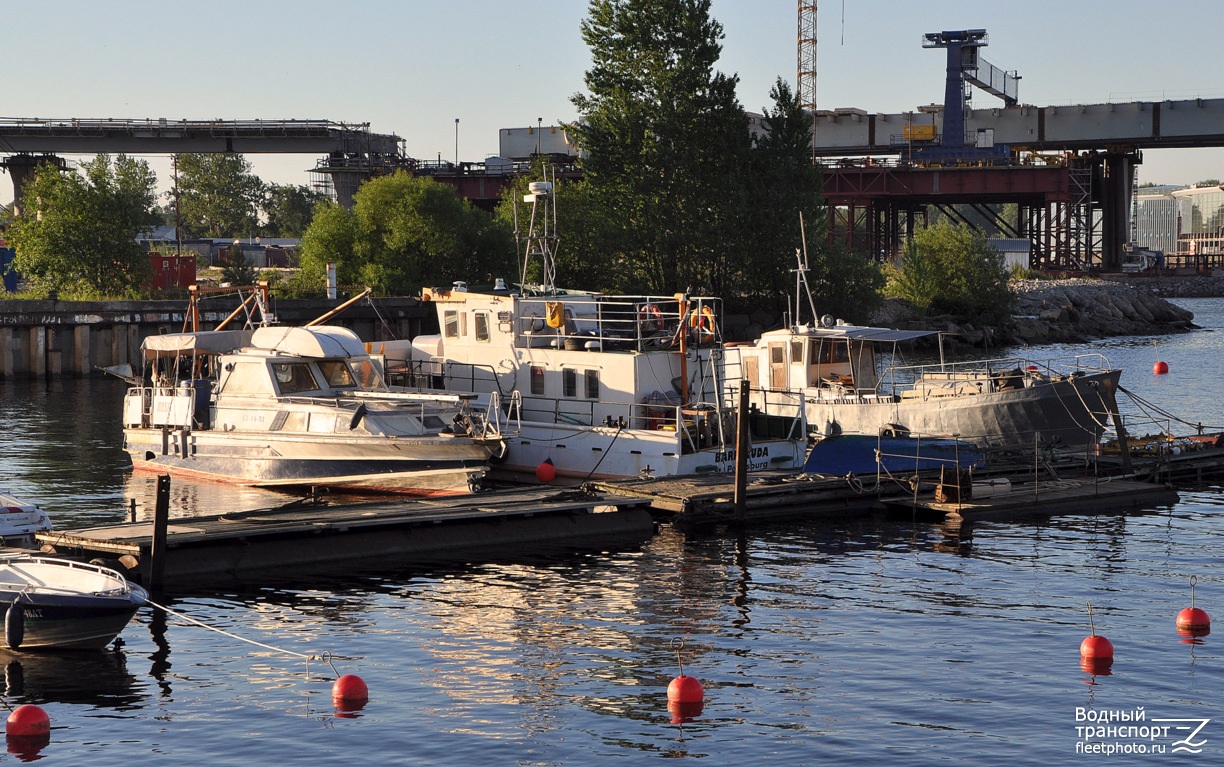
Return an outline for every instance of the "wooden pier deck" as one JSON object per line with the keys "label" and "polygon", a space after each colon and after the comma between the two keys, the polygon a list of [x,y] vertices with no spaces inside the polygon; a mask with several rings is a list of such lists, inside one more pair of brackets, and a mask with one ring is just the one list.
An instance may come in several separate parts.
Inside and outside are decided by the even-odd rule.
{"label": "wooden pier deck", "polygon": [[[322,566],[391,561],[408,566],[421,559],[429,562],[462,561],[480,552],[515,553],[528,547],[632,544],[648,539],[655,531],[654,521],[643,498],[552,488],[529,488],[435,500],[392,500],[340,505],[300,505],[205,516],[170,518],[167,528],[163,586],[195,585],[216,580],[232,580],[269,572],[288,577]],[[135,581],[149,582],[155,523],[144,521],[75,530],[55,530],[36,536],[45,549],[61,555],[130,563],[124,569]]]}
{"label": "wooden pier deck", "polygon": [[678,527],[687,528],[739,522],[765,522],[792,519],[828,518],[867,512],[876,503],[876,495],[863,490],[862,484],[840,477],[797,474],[791,470],[755,472],[747,483],[743,519],[737,517],[734,492],[734,477],[726,474],[713,474],[602,481],[593,484],[599,491],[647,500],[655,514]]}
{"label": "wooden pier deck", "polygon": [[1179,495],[1168,486],[1132,480],[1111,478],[1082,478],[1013,485],[1010,492],[979,499],[971,499],[960,502],[938,502],[929,496],[919,498],[900,496],[880,498],[881,505],[891,513],[909,515],[932,519],[957,518],[967,521],[1020,519],[1070,514],[1126,513],[1178,502]]}

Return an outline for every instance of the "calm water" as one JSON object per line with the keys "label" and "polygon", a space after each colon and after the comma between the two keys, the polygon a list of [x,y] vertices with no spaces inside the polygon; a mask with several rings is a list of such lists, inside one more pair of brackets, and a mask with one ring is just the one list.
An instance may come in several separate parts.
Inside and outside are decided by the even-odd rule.
{"label": "calm water", "polygon": [[[637,549],[371,573],[178,596],[169,606],[234,637],[146,608],[125,631],[121,650],[96,654],[4,657],[7,704],[38,703],[52,717],[52,741],[39,755],[47,765],[340,763],[455,765],[582,765],[688,757],[703,763],[962,765],[1220,764],[1224,753],[1224,624],[1224,548],[1219,531],[1224,495],[1209,487],[1183,493],[1179,505],[1130,516],[1066,516],[1038,524],[978,524],[969,529],[880,520],[778,526],[687,540],[667,530]],[[0,485],[43,505],[61,528],[123,520],[130,497],[143,517],[151,507],[153,477],[126,473],[115,426],[123,386],[114,380],[0,383]],[[1122,368],[1125,388],[1190,420],[1224,426],[1223,333],[1208,330],[1176,337],[1129,339],[1038,350],[1052,354],[1099,350]],[[1209,718],[1199,755],[1102,756],[1077,753],[1076,709],[1145,711],[1148,718]],[[282,503],[283,495],[174,481],[173,513],[204,513]],[[371,703],[353,717],[336,717],[330,702],[331,668],[241,641],[240,637],[300,654],[334,653],[337,672],[359,674],[370,686]],[[685,670],[706,685],[706,707],[695,721],[673,725],[664,705],[667,682],[678,673],[675,641],[682,640]],[[1117,658],[1110,675],[1091,676],[1079,669],[1078,644],[1088,633],[1086,601],[1092,601],[1097,630],[1113,641]],[[1217,634],[1186,645],[1174,632],[1174,616],[1189,603],[1189,577],[1198,577],[1197,602],[1217,620]],[[1224,300],[1184,301],[1206,328],[1224,328]],[[1133,747],[1148,739],[1112,736],[1104,742]],[[1157,357],[1170,364],[1170,376],[1151,375]]]}

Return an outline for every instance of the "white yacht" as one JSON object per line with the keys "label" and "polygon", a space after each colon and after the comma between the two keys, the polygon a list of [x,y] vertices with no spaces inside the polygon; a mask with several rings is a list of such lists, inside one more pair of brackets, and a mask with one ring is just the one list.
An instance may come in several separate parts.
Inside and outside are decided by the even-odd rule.
{"label": "white yacht", "polygon": [[[574,481],[633,477],[735,472],[738,391],[724,380],[720,327],[721,301],[711,297],[609,295],[561,290],[554,285],[553,251],[556,237],[551,183],[535,181],[526,200],[533,205],[523,265],[539,259],[543,272],[543,284],[509,286],[502,280],[485,289],[458,283],[449,289],[425,290],[422,297],[436,307],[441,334],[420,336],[398,346],[375,347],[387,354],[388,370],[398,372],[394,379],[415,387],[478,395],[480,404],[502,402],[507,453],[495,461],[495,469],[536,476],[545,482],[557,477]],[[807,448],[802,404],[789,401],[779,408],[762,396],[748,419],[751,435],[747,470],[800,468]]]}
{"label": "white yacht", "polygon": [[491,457],[505,448],[495,426],[470,407],[470,396],[392,391],[385,384],[380,359],[371,356],[355,334],[341,327],[320,325],[189,332],[152,336],[144,340],[145,374],[127,391],[123,411],[124,445],[135,467],[262,487],[312,487],[431,496],[469,493],[481,481]]}

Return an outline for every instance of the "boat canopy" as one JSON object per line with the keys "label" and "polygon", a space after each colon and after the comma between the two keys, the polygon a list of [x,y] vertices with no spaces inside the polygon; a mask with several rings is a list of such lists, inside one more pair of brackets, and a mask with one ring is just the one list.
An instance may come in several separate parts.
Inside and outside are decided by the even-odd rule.
{"label": "boat canopy", "polygon": [[209,354],[218,355],[228,353],[249,343],[252,337],[253,330],[230,330],[206,331],[152,335],[145,338],[142,344],[144,358],[148,360],[194,354]]}
{"label": "boat canopy", "polygon": [[368,356],[363,342],[350,330],[337,326],[320,325],[307,327],[288,326],[284,327],[275,326],[256,328],[250,344],[257,348],[301,357],[320,358],[347,358]]}

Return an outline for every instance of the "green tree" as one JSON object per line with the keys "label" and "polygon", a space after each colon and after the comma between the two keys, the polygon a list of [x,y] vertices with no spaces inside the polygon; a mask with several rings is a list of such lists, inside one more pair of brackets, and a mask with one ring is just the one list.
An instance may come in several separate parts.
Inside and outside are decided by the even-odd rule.
{"label": "green tree", "polygon": [[176,158],[178,203],[181,226],[185,237],[202,237],[225,238],[249,236],[258,229],[258,212],[264,199],[264,183],[251,172],[251,165],[242,155],[230,153],[179,154]]}
{"label": "green tree", "polygon": [[974,231],[965,225],[953,226],[945,222],[917,230],[908,245],[900,267],[892,271],[887,289],[888,295],[902,299],[921,312],[929,314],[949,313],[965,317],[971,321],[987,324],[999,324],[1011,314],[1015,298],[1008,284],[1009,275],[1002,255],[990,244],[982,233]]}
{"label": "green tree", "polygon": [[591,50],[593,62],[584,79],[590,94],[576,94],[572,99],[581,119],[569,128],[586,154],[581,163],[591,196],[617,226],[617,236],[590,257],[601,259],[600,271],[613,271],[618,282],[608,288],[665,294],[686,289],[723,293],[731,270],[727,265],[741,259],[744,240],[736,234],[744,202],[737,184],[747,162],[750,139],[746,117],[734,94],[738,78],[713,71],[721,52],[722,26],[709,17],[710,0],[592,0],[582,27],[583,38]]}
{"label": "green tree", "polygon": [[51,165],[41,166],[25,189],[20,206],[22,213],[13,223],[7,235],[15,249],[14,268],[29,280],[31,293],[45,296],[54,292],[66,298],[134,297],[142,290],[151,270],[148,255],[136,239],[139,234],[149,232],[159,221],[156,205],[156,177],[146,162],[120,154],[113,160],[106,154],[80,164],[80,173],[63,173]]}
{"label": "green tree", "polygon": [[314,214],[316,206],[328,200],[326,195],[302,185],[285,185],[271,184],[266,189],[262,208],[266,221],[262,228],[265,235],[275,237],[300,238],[307,229]]}
{"label": "green tree", "polygon": [[356,194],[351,212],[333,204],[321,207],[304,235],[301,248],[302,284],[322,286],[327,262],[337,263],[338,281],[345,285],[367,284],[383,295],[413,295],[424,286],[448,285],[454,280],[481,281],[509,272],[514,252],[510,232],[487,214],[460,198],[450,186],[401,172],[367,181]]}

